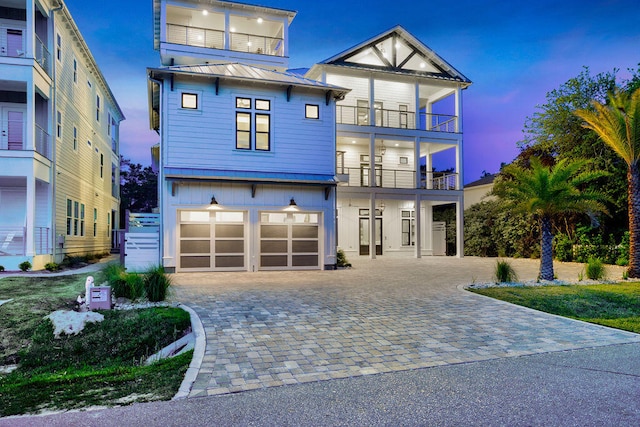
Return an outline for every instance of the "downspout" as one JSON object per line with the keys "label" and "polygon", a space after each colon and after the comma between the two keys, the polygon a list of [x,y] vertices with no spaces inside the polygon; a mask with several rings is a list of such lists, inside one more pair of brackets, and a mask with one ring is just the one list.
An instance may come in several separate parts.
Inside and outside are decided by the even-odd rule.
{"label": "downspout", "polygon": [[[57,159],[57,151],[55,133],[55,124],[52,129],[54,129],[51,146],[52,154],[51,153],[52,161],[52,195],[51,200],[52,204],[51,208],[52,216],[51,214],[52,235],[51,239],[52,243],[52,261],[55,262],[57,245],[56,224],[57,219],[56,212],[56,205]],[[57,104],[57,85],[56,74],[57,70],[56,65],[57,62],[53,55],[55,55],[55,49],[53,49],[52,62],[52,80],[53,106],[52,123],[56,124]],[[51,9],[50,13],[52,25],[52,41],[55,48],[56,25],[55,24],[55,12],[61,11],[64,7],[62,0],[58,0],[58,7]]]}

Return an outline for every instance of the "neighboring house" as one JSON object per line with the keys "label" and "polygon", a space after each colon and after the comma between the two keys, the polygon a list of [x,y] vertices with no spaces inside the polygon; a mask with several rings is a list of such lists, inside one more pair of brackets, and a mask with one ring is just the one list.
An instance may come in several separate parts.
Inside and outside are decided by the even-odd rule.
{"label": "neighboring house", "polygon": [[2,134],[0,142],[0,264],[7,269],[17,269],[21,262],[30,261],[34,269],[42,269],[47,262],[61,262],[65,256],[102,253],[111,249],[112,230],[116,230],[119,206],[119,168],[118,127],[124,116],[63,1],[27,0],[8,0],[0,8],[0,103]]}
{"label": "neighboring house", "polygon": [[288,73],[288,27],[296,12],[223,1],[158,1],[154,2],[155,42],[163,67],[149,69],[150,124],[160,135],[158,154],[160,196],[159,203],[161,223],[160,250],[162,265],[169,271],[194,271],[316,269],[333,267],[336,263],[335,100],[343,98],[348,90]]}
{"label": "neighboring house", "polygon": [[464,186],[464,207],[465,211],[469,207],[483,201],[495,199],[495,196],[491,196],[490,194],[493,189],[493,184],[497,174],[489,174]]}
{"label": "neighboring house", "polygon": [[[463,230],[462,151],[462,93],[472,82],[401,27],[397,26],[312,67],[305,76],[352,90],[337,105],[337,175],[340,181],[338,188],[338,244],[347,254],[376,256],[396,252],[405,252],[414,256],[444,254],[442,223],[433,224],[432,207],[442,204],[456,203],[457,230]],[[433,173],[433,155],[448,150],[454,152],[455,172],[448,174]],[[463,255],[462,232],[456,238],[458,257]]]}
{"label": "neighboring house", "polygon": [[[334,268],[337,246],[354,255],[378,255],[396,252],[418,256],[444,254],[444,224],[433,222],[432,206],[454,203],[457,207],[457,229],[462,231],[462,91],[472,82],[399,26],[312,67],[304,77],[288,71],[289,26],[296,12],[226,1],[154,0],[155,48],[159,51],[162,67],[149,69],[150,126],[159,132],[161,143],[153,150],[159,169],[161,234],[159,262],[170,271],[202,271]],[[448,175],[431,173],[434,154],[449,150],[455,154],[455,172]],[[458,257],[464,252],[461,232],[457,237]]]}

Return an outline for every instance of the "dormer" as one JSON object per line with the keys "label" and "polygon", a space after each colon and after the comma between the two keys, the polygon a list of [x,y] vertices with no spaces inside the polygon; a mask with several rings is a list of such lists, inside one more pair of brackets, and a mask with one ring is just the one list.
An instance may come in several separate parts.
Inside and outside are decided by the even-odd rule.
{"label": "dormer", "polygon": [[288,67],[288,28],[297,12],[227,1],[206,0],[154,0],[154,48],[160,52],[162,65],[188,65],[208,63],[236,62],[285,71]]}

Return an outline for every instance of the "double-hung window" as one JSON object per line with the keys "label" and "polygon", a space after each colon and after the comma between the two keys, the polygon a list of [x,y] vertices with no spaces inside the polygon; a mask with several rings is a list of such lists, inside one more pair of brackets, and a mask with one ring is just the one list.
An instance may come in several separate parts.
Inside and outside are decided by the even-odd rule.
{"label": "double-hung window", "polygon": [[238,97],[236,100],[236,148],[244,150],[271,151],[271,137],[270,133],[271,127],[271,100]]}

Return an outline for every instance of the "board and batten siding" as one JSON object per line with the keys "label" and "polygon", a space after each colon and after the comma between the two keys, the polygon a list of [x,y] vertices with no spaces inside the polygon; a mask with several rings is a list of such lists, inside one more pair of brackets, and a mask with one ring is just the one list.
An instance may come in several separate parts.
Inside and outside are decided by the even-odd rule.
{"label": "board and batten siding", "polygon": [[[211,81],[195,80],[184,82],[177,80],[172,91],[164,91],[168,99],[165,148],[166,165],[172,167],[204,168],[237,171],[251,171],[316,174],[335,174],[335,122],[334,103],[326,105],[324,92],[294,88],[290,101],[286,101],[286,91],[284,87],[258,86],[248,89],[221,82],[218,96]],[[253,99],[265,99],[271,101],[271,111],[257,112],[270,114],[270,135],[271,151],[236,150],[236,110],[236,97],[245,97]],[[183,92],[199,94],[199,110],[186,110],[181,108],[181,96]],[[305,104],[319,105],[320,119],[305,119]],[[252,131],[256,128],[252,116]]]}

